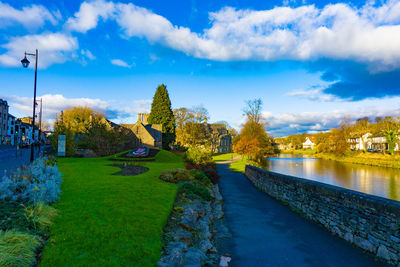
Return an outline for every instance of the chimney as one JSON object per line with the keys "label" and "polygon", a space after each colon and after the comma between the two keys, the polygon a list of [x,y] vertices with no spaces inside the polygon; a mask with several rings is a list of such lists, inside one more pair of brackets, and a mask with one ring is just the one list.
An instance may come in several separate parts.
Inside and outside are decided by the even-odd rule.
{"label": "chimney", "polygon": [[148,124],[148,120],[149,114],[143,113],[138,113],[138,121],[145,125],[147,125]]}

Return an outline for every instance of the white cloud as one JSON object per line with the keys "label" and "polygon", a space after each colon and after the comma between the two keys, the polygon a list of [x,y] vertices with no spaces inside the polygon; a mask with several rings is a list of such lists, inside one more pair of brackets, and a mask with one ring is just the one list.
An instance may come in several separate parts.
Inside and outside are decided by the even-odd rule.
{"label": "white cloud", "polygon": [[[8,49],[6,53],[0,55],[0,63],[1,65],[17,67],[21,66],[20,60],[23,58],[24,54],[28,47],[36,48],[39,50],[38,65],[39,68],[45,68],[54,63],[62,63],[74,57],[73,53],[78,49],[78,42],[76,38],[62,33],[43,33],[45,34],[33,35],[27,35],[19,37],[14,37],[6,44],[2,45],[3,48]],[[34,62],[34,57],[33,59],[29,61]],[[34,63],[29,66],[33,67]],[[27,51],[31,53],[35,51]]]}
{"label": "white cloud", "polygon": [[[48,121],[54,120],[55,116],[63,110],[77,106],[87,106],[105,113],[107,118],[119,123],[133,123],[137,121],[137,113],[149,113],[152,100],[137,100],[126,104],[120,103],[110,100],[107,101],[96,98],[68,98],[60,94],[45,94],[47,95],[37,96],[37,101],[43,100],[43,117]],[[7,100],[10,107],[10,113],[16,112],[12,115],[21,116],[32,116],[32,105],[33,99],[29,97],[23,97],[12,95],[0,95],[0,98]],[[36,111],[39,112],[38,108]]]}
{"label": "white cloud", "polygon": [[305,5],[294,8],[285,6],[260,11],[250,10],[238,10],[230,7],[226,7],[217,12],[209,13],[211,27],[200,33],[193,32],[188,28],[174,25],[167,19],[145,8],[139,7],[133,4],[127,4],[98,1],[82,3],[80,10],[67,23],[70,28],[83,32],[96,27],[99,18],[108,19],[115,19],[123,30],[126,37],[136,37],[145,38],[152,43],[160,43],[195,57],[221,61],[242,60],[261,60],[268,61],[284,59],[299,60],[311,60],[321,58],[348,59],[370,64],[375,71],[397,68],[400,64],[400,2],[396,0],[390,0],[378,6],[369,3],[358,9],[346,3],[330,4],[322,8],[318,8],[313,5]]}
{"label": "white cloud", "polygon": [[138,100],[127,102],[129,103],[120,104],[120,113],[125,115],[123,116],[119,116],[119,117],[116,121],[120,123],[133,123],[137,121],[137,114],[140,113],[148,113],[150,112],[152,100],[146,99],[141,99],[143,100]]}
{"label": "white cloud", "polygon": [[359,118],[366,117],[373,119],[377,117],[392,116],[400,116],[400,108],[396,107],[388,107],[367,106],[352,110],[336,110],[328,112],[311,112],[289,113],[283,113],[273,114],[270,112],[262,112],[268,123],[267,130],[277,136],[284,136],[292,134],[305,132],[310,133],[314,133],[320,131],[325,131],[333,128],[337,128],[342,120],[345,118],[350,118],[354,120]]}
{"label": "white cloud", "polygon": [[111,64],[118,66],[127,68],[131,68],[131,65],[130,65],[124,61],[120,59],[113,59],[109,62],[111,62]]}
{"label": "white cloud", "polygon": [[346,100],[340,99],[332,95],[323,93],[324,87],[319,87],[317,88],[313,88],[305,90],[298,90],[292,91],[286,94],[288,96],[292,96],[305,98],[314,101],[321,101],[328,102],[337,101],[337,102],[341,101],[345,101]]}
{"label": "white cloud", "polygon": [[[65,109],[70,108],[76,106],[87,106],[98,110],[105,111],[109,108],[111,102],[98,99],[86,98],[67,98],[60,94],[45,94],[47,95],[37,96],[37,101],[40,101],[41,97],[43,101],[43,116],[46,118],[51,119],[55,118],[55,115]],[[22,97],[13,95],[15,96],[1,96],[9,102],[10,107],[17,109],[23,116],[32,116],[32,105],[33,99],[29,97]]]}
{"label": "white cloud", "polygon": [[151,64],[161,59],[156,55],[152,53],[149,55],[150,59],[150,64]]}
{"label": "white cloud", "polygon": [[133,101],[133,109],[132,111],[136,113],[149,113],[151,108],[152,100],[148,100],[150,99],[146,100],[137,100]]}
{"label": "white cloud", "polygon": [[111,2],[106,2],[102,0],[96,0],[98,1],[87,2],[83,2],[80,7],[80,10],[74,14],[74,17],[68,19],[66,23],[66,28],[72,31],[75,31],[85,33],[89,30],[94,28],[98,25],[99,16],[105,20],[110,16],[111,16],[114,10],[114,4]]}
{"label": "white cloud", "polygon": [[93,60],[97,58],[90,52],[90,51],[86,49],[82,49],[81,51],[81,55],[85,57],[90,60]]}
{"label": "white cloud", "polygon": [[60,15],[59,11],[51,13],[48,9],[40,5],[25,6],[20,10],[16,9],[9,5],[5,3],[0,2],[0,28],[7,26],[16,22],[21,24],[28,28],[37,27],[43,26],[46,21],[48,21],[54,25],[57,24],[58,20],[60,19]]}
{"label": "white cloud", "polygon": [[[226,7],[216,12],[209,13],[210,27],[200,32],[193,32],[190,28],[174,25],[166,18],[155,13],[148,9],[137,6],[131,3],[127,4],[102,0],[83,2],[77,12],[65,22],[65,29],[84,33],[97,27],[100,20],[115,20],[122,30],[124,38],[138,37],[147,39],[151,43],[159,43],[194,57],[220,61],[247,60],[270,61],[286,59],[304,61],[325,58],[344,60],[352,60],[368,64],[372,72],[390,70],[400,67],[400,0],[389,0],[380,4],[370,2],[359,8],[346,3],[330,4],[320,8],[313,5],[303,5],[296,7],[283,6],[265,10],[238,9]],[[51,13],[44,7],[35,5],[18,10],[0,2],[0,21],[17,21],[25,25],[42,25],[47,21],[55,24],[60,17],[59,13]],[[0,62],[4,65],[16,65],[15,55],[10,51],[0,56]],[[16,40],[30,37],[13,37],[10,43],[3,46],[11,50],[22,50],[11,47]],[[77,47],[76,39],[63,33],[58,33],[68,39],[71,47]],[[50,59],[48,64],[63,62],[66,60],[58,55]],[[295,1],[297,6],[302,1]]]}

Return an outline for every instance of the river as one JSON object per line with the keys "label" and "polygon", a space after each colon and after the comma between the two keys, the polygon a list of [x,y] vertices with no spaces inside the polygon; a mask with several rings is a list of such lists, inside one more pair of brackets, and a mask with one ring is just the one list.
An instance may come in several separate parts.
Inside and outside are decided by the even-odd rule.
{"label": "river", "polygon": [[299,155],[292,155],[282,154],[278,157],[272,157],[268,158],[267,169],[273,172],[304,178],[342,187],[369,194],[400,201],[400,169],[379,167],[357,164],[345,163]]}

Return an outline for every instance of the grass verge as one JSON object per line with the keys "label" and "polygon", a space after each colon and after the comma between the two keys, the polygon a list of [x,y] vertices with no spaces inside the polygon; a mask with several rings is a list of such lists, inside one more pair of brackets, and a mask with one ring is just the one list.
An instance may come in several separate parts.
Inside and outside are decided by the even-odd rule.
{"label": "grass verge", "polygon": [[248,163],[246,156],[235,161],[230,164],[230,169],[231,171],[245,173],[245,167]]}
{"label": "grass verge", "polygon": [[390,156],[392,155],[377,153],[349,152],[345,155],[340,157],[330,154],[320,153],[314,155],[315,157],[329,160],[333,160],[348,163],[353,163],[366,165],[373,166],[383,167],[396,168],[400,168],[400,156],[398,155]]}
{"label": "grass verge", "polygon": [[172,209],[177,190],[177,186],[158,179],[160,173],[168,169],[185,168],[181,156],[165,151],[160,151],[156,156],[154,162],[144,162],[140,164],[150,170],[148,172],[135,176],[126,176],[112,175],[120,171],[120,168],[111,166],[114,162],[107,160],[111,157],[97,158],[62,158],[58,160],[58,166],[63,175],[62,194],[61,199],[53,206],[60,212],[51,228],[50,241],[43,251],[41,266],[154,266],[160,257],[162,241],[163,228]]}
{"label": "grass verge", "polygon": [[[246,164],[248,164],[248,161],[246,157],[241,157],[237,159],[230,164],[230,170],[237,172],[241,172],[244,173]],[[216,162],[221,162],[233,159],[234,158],[239,156],[238,154],[234,153],[227,153],[225,154],[221,154],[213,156],[213,160]]]}
{"label": "grass verge", "polygon": [[215,162],[218,162],[230,160],[238,156],[238,154],[236,153],[228,153],[224,154],[221,154],[215,155],[212,157]]}
{"label": "grass verge", "polygon": [[323,153],[318,153],[314,150],[292,150],[288,151],[281,151],[281,154],[289,154],[300,155],[298,154],[307,155],[312,155],[313,157],[320,158],[328,160],[333,160],[341,162],[350,163],[360,164],[372,166],[383,167],[396,168],[400,168],[400,155],[391,155],[387,154],[366,152],[358,151],[348,151],[345,155],[341,156],[337,156],[333,154]]}

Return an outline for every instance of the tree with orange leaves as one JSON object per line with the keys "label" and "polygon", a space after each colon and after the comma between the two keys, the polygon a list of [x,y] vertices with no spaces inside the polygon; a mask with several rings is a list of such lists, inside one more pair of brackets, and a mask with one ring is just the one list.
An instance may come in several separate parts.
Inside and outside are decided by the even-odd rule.
{"label": "tree with orange leaves", "polygon": [[255,100],[249,101],[247,103],[248,106],[245,110],[245,115],[247,116],[247,120],[244,126],[241,130],[239,135],[234,139],[234,143],[233,148],[234,152],[247,157],[251,160],[258,162],[260,162],[266,155],[275,153],[272,144],[272,138],[268,136],[268,135],[264,127],[266,124],[261,114],[262,101],[259,99]]}

